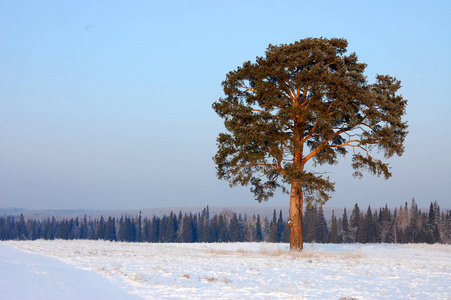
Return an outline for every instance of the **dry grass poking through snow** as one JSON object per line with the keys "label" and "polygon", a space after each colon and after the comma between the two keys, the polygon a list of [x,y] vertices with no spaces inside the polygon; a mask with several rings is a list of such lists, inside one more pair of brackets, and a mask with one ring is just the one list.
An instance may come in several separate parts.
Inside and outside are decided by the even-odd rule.
{"label": "dry grass poking through snow", "polygon": [[206,253],[230,256],[228,255],[241,256],[260,256],[292,258],[307,259],[305,258],[313,259],[337,259],[341,260],[358,259],[364,258],[365,256],[361,251],[353,252],[348,252],[326,251],[318,249],[314,247],[305,248],[303,251],[292,251],[288,249],[276,248],[276,249],[263,246],[259,249],[254,251],[250,250],[246,250],[241,248],[236,250],[217,249],[211,248],[205,251]]}

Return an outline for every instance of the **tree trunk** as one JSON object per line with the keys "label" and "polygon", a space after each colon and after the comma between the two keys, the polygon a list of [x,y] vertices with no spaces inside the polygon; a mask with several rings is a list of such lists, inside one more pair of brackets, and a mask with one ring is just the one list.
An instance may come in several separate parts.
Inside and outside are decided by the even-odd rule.
{"label": "tree trunk", "polygon": [[[302,230],[303,204],[303,196],[302,185],[299,184],[298,178],[296,178],[291,182],[290,203],[290,208],[289,212],[290,216],[290,220],[288,224],[291,227],[290,232],[290,250],[299,251],[303,251],[303,234]],[[303,121],[300,116],[295,116],[294,121],[294,128],[293,132],[294,138],[293,165],[302,172],[304,171],[304,166],[305,162],[303,159],[303,139],[302,135]],[[293,107],[299,107],[299,96],[293,104]],[[304,99],[306,99],[307,93],[307,88],[304,92]]]}
{"label": "tree trunk", "polygon": [[290,198],[290,209],[289,211],[290,215],[289,226],[291,227],[290,234],[290,249],[293,250],[299,251],[303,250],[303,241],[302,226],[303,200],[302,187],[299,186],[297,182],[292,183]]}

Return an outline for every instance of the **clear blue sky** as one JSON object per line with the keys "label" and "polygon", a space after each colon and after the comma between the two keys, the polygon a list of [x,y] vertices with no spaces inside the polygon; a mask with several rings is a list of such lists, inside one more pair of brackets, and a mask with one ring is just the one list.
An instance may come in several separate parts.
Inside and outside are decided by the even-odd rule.
{"label": "clear blue sky", "polygon": [[[263,55],[268,44],[290,43],[308,37],[343,37],[349,40],[349,52],[356,52],[360,61],[369,64],[366,73],[371,83],[377,73],[395,76],[402,81],[401,93],[409,102],[406,118],[410,126],[404,156],[390,160],[393,176],[389,181],[366,174],[362,180],[353,179],[349,157],[336,166],[326,168],[336,185],[336,191],[327,205],[352,207],[357,201],[363,207],[398,206],[415,198],[421,208],[436,200],[443,206],[451,207],[451,107],[448,89],[451,83],[451,1],[435,1],[179,1],[4,1],[0,3],[0,207],[47,208],[125,209],[168,206],[257,205],[248,188],[229,188],[228,183],[217,179],[211,157],[216,153],[216,135],[223,130],[222,120],[211,110],[211,104],[222,96],[221,84],[226,74],[247,60]],[[288,195],[278,194],[265,205],[288,205]]]}

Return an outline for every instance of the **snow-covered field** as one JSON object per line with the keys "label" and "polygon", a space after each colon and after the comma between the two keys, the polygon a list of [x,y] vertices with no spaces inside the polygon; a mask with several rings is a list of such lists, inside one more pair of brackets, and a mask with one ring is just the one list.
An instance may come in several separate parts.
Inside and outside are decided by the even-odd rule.
{"label": "snow-covered field", "polygon": [[[20,289],[25,284],[16,282],[22,273],[26,273],[29,289],[36,289],[35,295],[50,294],[47,299],[64,295],[66,299],[90,299],[85,296],[77,298],[77,288],[97,299],[111,299],[110,294],[115,294],[117,299],[135,298],[154,299],[166,298],[173,299],[185,298],[198,299],[377,299],[451,299],[451,245],[355,245],[307,245],[302,253],[291,253],[286,244],[246,243],[212,244],[168,244],[124,243],[100,241],[61,241],[39,241],[0,241],[0,295],[9,295],[21,299]],[[50,281],[53,272],[66,276],[67,280],[63,282],[62,275],[55,276],[61,280],[60,284]],[[72,280],[78,287],[67,288]],[[16,277],[10,275],[11,269],[15,269]]]}

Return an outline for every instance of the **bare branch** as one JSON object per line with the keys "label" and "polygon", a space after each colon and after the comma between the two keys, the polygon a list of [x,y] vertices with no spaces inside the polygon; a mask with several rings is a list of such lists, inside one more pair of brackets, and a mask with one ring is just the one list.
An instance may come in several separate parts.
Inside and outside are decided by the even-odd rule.
{"label": "bare branch", "polygon": [[[356,147],[360,145],[361,141],[359,140],[351,140],[347,141],[347,142],[340,145],[329,145],[329,147],[334,148],[349,146],[352,147]],[[351,145],[351,143],[359,143],[359,145]]]}
{"label": "bare branch", "polygon": [[246,85],[242,82],[239,82],[239,87],[243,88],[244,89],[248,90],[252,92],[257,93],[257,90],[254,88],[250,87]]}

